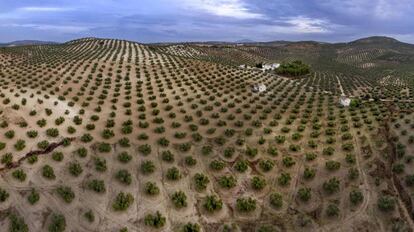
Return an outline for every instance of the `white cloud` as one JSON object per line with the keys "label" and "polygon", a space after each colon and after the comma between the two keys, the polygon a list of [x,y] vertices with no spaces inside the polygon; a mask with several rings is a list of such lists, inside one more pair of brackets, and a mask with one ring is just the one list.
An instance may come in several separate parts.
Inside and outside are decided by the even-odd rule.
{"label": "white cloud", "polygon": [[405,15],[408,14],[412,14],[412,10],[414,9],[412,0],[406,0],[392,1],[392,2],[388,0],[378,0],[374,7],[374,14],[377,18],[382,19],[392,19],[401,18]]}
{"label": "white cloud", "polygon": [[62,25],[42,24],[32,24],[28,23],[30,24],[14,24],[0,25],[3,27],[16,27],[29,28],[42,31],[50,31],[60,33],[77,33],[84,32],[90,30],[90,28],[85,26],[66,25]]}
{"label": "white cloud", "polygon": [[317,19],[300,16],[297,17],[287,18],[286,21],[290,26],[287,28],[290,28],[291,32],[296,33],[326,33],[330,31],[329,27],[333,26],[326,20],[322,19]]}
{"label": "white cloud", "polygon": [[323,1],[319,1],[316,3],[329,10],[333,11],[353,17],[368,17],[376,19],[384,20],[388,20],[392,19],[401,18],[412,13],[414,9],[414,1],[410,0],[349,0],[345,1],[333,0],[325,0]]}
{"label": "white cloud", "polygon": [[46,7],[28,6],[30,7],[26,7],[16,8],[10,11],[4,13],[0,13],[0,20],[3,19],[23,19],[27,18],[30,19],[34,14],[47,13],[55,13],[71,11],[75,10],[74,8],[62,7]]}
{"label": "white cloud", "polygon": [[74,10],[71,8],[53,7],[42,7],[32,6],[30,7],[26,7],[18,8],[17,11],[32,12],[58,12]]}
{"label": "white cloud", "polygon": [[229,17],[239,19],[255,19],[264,18],[265,16],[259,13],[252,12],[242,1],[238,0],[180,0],[181,3],[183,3],[185,8],[189,10],[197,10],[206,12],[213,15],[225,17]]}

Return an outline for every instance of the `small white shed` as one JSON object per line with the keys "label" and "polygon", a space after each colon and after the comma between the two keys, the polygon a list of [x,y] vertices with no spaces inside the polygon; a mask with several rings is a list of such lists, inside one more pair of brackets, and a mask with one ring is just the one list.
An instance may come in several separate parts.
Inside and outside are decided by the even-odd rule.
{"label": "small white shed", "polygon": [[340,99],[339,103],[343,106],[347,107],[350,106],[351,101],[352,100],[344,95],[343,94],[340,98]]}
{"label": "small white shed", "polygon": [[262,92],[266,91],[266,85],[264,84],[254,84],[252,87],[252,91],[255,92],[261,93]]}

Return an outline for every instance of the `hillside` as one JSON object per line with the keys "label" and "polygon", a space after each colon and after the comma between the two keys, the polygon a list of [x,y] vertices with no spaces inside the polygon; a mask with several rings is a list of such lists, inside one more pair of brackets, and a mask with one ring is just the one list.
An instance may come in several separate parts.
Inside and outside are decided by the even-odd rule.
{"label": "hillside", "polygon": [[[239,44],[228,44],[222,45],[212,44],[209,46],[205,44],[201,46],[194,44],[185,48],[200,51],[198,56],[191,55],[192,53],[188,51],[182,51],[178,54],[170,53],[174,55],[189,56],[193,58],[205,59],[209,59],[213,61],[231,65],[239,65],[243,64],[252,65],[256,62],[281,62],[301,59],[309,63],[318,71],[327,71],[340,72],[344,74],[351,70],[354,72],[365,73],[377,73],[387,69],[395,69],[397,65],[400,70],[412,72],[414,62],[412,58],[414,54],[414,45],[403,43],[392,38],[378,36],[365,38],[347,43],[340,43],[332,44],[313,41],[291,42],[284,41],[262,42]],[[168,53],[168,44],[160,47],[155,46],[154,48]]]}
{"label": "hillside", "polygon": [[[345,44],[324,44],[312,42],[287,43],[279,46],[188,44],[148,45],[124,40],[84,38],[61,44],[8,47],[0,50],[0,231],[6,231],[17,224],[31,231],[51,231],[55,228],[64,228],[58,231],[334,231],[339,228],[344,231],[408,231],[412,228],[413,164],[413,79],[410,68],[412,51],[409,45],[394,42],[388,47],[371,46],[372,40]],[[294,79],[252,68],[239,68],[240,64],[289,61],[299,59],[310,64],[314,71],[305,77]],[[339,105],[341,94],[354,95],[353,108]],[[252,92],[253,84],[265,84],[264,92]]]}

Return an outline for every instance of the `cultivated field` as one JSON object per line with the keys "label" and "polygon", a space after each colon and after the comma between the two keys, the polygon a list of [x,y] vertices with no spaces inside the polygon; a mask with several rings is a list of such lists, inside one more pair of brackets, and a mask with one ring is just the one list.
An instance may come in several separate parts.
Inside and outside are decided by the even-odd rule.
{"label": "cultivated field", "polygon": [[[332,45],[302,44],[273,45],[269,44],[212,46],[191,44],[147,45],[127,41],[87,38],[56,45],[25,46],[0,49],[0,231],[206,231],[413,231],[412,204],[414,189],[414,130],[413,73],[403,61],[401,71],[394,61],[386,64],[376,59],[390,53],[388,46],[355,51],[350,43],[331,50]],[[299,78],[290,78],[252,68],[239,68],[240,63],[252,66],[260,62],[284,62],[301,58],[312,65],[313,73]],[[356,103],[349,107],[340,106],[339,99],[342,94],[353,97]],[[251,91],[251,84],[266,84],[267,91],[256,93]],[[391,47],[402,58],[401,50]]]}

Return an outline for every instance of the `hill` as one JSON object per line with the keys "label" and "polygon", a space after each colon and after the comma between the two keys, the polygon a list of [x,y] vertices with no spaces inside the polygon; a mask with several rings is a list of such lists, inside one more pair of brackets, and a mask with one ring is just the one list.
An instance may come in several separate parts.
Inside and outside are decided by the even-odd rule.
{"label": "hill", "polygon": [[16,41],[5,43],[0,43],[0,47],[10,47],[21,46],[38,45],[44,45],[59,44],[56,42],[47,41],[29,40],[18,40],[20,41]]}
{"label": "hill", "polygon": [[377,44],[396,43],[401,43],[399,44],[403,43],[395,39],[390,37],[378,36],[371,36],[373,37],[369,37],[358,39],[349,43],[354,44]]}
{"label": "hill", "polygon": [[[0,50],[0,220],[0,231],[14,230],[49,231],[59,228],[63,231],[218,231],[382,231],[392,231],[394,227],[406,231],[414,227],[412,219],[414,188],[413,138],[414,81],[403,64],[410,64],[409,60],[383,60],[387,52],[408,56],[410,51],[398,50],[399,45],[392,48],[357,48],[348,44],[293,43],[279,46],[238,46],[234,44],[188,44],[150,45],[115,39],[84,38],[54,45],[5,47]],[[260,61],[275,62],[294,58],[309,62],[316,71],[297,79],[280,76],[274,72],[236,66],[237,64]],[[368,61],[381,67],[359,67]],[[252,86],[263,87],[254,92]]]}

